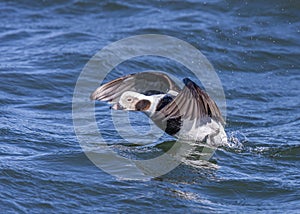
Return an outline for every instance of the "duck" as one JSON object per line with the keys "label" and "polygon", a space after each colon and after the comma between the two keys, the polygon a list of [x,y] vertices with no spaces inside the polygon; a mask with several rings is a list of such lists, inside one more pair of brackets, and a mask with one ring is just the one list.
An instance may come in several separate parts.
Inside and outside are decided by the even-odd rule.
{"label": "duck", "polygon": [[91,93],[90,99],[93,100],[108,102],[113,110],[132,111],[143,112],[161,129],[166,133],[181,140],[203,143],[215,147],[227,145],[227,136],[224,129],[225,122],[217,105],[209,96],[205,91],[200,88],[197,84],[187,77],[182,80],[184,87],[182,88],[167,74],[163,72],[153,71],[135,73],[120,77],[104,84]]}

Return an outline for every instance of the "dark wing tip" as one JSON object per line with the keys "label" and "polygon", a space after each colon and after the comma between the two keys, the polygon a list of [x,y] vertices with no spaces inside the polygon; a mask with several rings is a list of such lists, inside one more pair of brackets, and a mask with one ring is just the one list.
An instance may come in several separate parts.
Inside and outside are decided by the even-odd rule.
{"label": "dark wing tip", "polygon": [[185,85],[189,90],[189,91],[193,96],[195,98],[199,101],[197,102],[201,101],[201,105],[205,114],[209,116],[210,117],[214,118],[221,122],[223,124],[225,124],[225,122],[217,105],[209,96],[206,92],[207,91],[202,90],[197,84],[188,78],[184,78],[183,81]]}
{"label": "dark wing tip", "polygon": [[193,86],[191,85],[195,86],[196,85],[197,86],[195,82],[194,82],[188,78],[184,78],[183,81],[183,83],[187,86]]}
{"label": "dark wing tip", "polygon": [[186,86],[189,82],[190,82],[192,81],[188,78],[184,78],[183,81]]}

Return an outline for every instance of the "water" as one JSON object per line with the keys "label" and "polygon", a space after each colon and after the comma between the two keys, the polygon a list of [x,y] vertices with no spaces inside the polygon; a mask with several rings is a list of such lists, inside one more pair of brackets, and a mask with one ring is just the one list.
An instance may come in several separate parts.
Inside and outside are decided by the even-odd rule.
{"label": "water", "polygon": [[[300,157],[299,130],[300,112],[299,85],[300,29],[299,2],[295,0],[278,0],[270,2],[252,1],[149,1],[124,2],[120,1],[101,1],[58,0],[54,1],[1,1],[0,6],[0,67],[1,71],[0,98],[1,120],[0,129],[1,153],[0,172],[0,206],[2,211],[26,213],[57,212],[87,212],[91,211],[114,212],[180,212],[184,211],[197,213],[234,212],[300,212]],[[110,43],[126,37],[146,33],[170,35],[188,42],[203,52],[214,66],[223,84],[227,103],[227,122],[226,131],[235,147],[218,149],[210,161],[198,167],[184,163],[168,174],[155,179],[140,181],[118,179],[100,170],[86,157],[75,136],[72,119],[72,97],[77,78],[84,66],[95,53]],[[114,77],[149,67],[159,69],[168,68],[178,79],[186,77],[186,72],[167,62],[149,58],[139,63],[132,62],[119,68]],[[106,130],[106,138],[117,151],[129,153],[140,148],[127,145],[117,136],[109,122],[101,123],[101,115],[109,110],[108,106],[98,104],[97,121],[102,124],[101,129]],[[151,156],[159,148],[152,146],[142,151]]]}

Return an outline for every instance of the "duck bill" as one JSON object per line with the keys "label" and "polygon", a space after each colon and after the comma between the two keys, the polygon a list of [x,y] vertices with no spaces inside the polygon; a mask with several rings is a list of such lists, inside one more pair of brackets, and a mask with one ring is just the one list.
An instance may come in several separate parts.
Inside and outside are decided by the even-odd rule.
{"label": "duck bill", "polygon": [[111,107],[113,110],[124,110],[125,108],[118,103],[117,103],[115,104]]}

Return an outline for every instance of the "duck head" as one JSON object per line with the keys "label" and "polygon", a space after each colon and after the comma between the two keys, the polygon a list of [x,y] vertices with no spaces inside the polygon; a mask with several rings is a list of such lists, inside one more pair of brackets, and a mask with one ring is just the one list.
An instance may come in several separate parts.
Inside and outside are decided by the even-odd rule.
{"label": "duck head", "polygon": [[150,101],[149,97],[139,93],[131,91],[125,91],[121,96],[119,102],[113,105],[111,109],[118,110],[139,111],[143,111],[145,112],[150,109],[151,105],[151,101]]}

